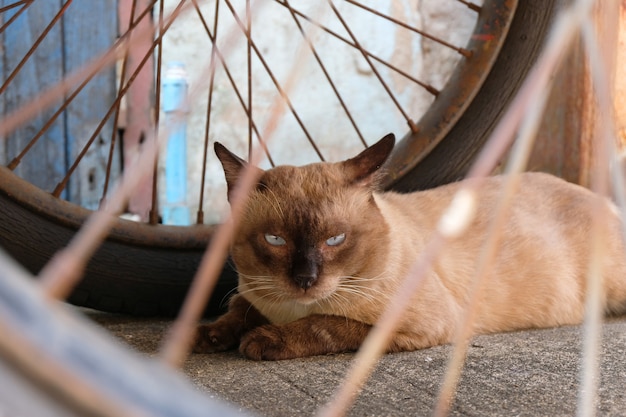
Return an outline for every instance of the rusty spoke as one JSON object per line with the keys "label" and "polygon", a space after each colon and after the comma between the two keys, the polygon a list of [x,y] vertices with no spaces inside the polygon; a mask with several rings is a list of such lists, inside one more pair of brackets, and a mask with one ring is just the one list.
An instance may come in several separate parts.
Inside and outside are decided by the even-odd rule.
{"label": "rusty spoke", "polygon": [[61,18],[65,12],[71,4],[72,0],[67,0],[65,3],[36,40],[32,46],[7,78],[0,88],[0,94],[4,93],[6,89],[11,82],[24,66],[28,59],[32,56],[34,52],[43,41],[55,25]]}
{"label": "rusty spoke", "polygon": [[22,5],[26,5],[28,3],[32,3],[33,0],[20,0],[6,6],[2,7],[0,7],[0,13],[2,13],[12,9],[18,7]]}
{"label": "rusty spoke", "polygon": [[24,6],[19,10],[8,20],[0,27],[0,34],[2,34],[7,27],[12,23],[32,4],[34,0],[22,0],[7,6],[0,8],[0,13],[4,12],[19,6],[22,5]]}
{"label": "rusty spoke", "polygon": [[[249,36],[248,39],[252,49],[259,60],[281,96],[285,102],[291,113],[302,130],[310,144],[322,162],[325,160],[318,147],[305,126],[288,96],[276,78],[254,41]],[[245,35],[247,33],[245,26],[240,19],[230,1],[226,0],[226,4],[238,25]]]}
{"label": "rusty spoke", "polygon": [[382,86],[385,90],[395,105],[407,122],[412,132],[415,133],[419,130],[416,124],[402,107],[401,105],[372,62],[366,52],[362,47],[354,35],[338,10],[335,6],[332,0],[328,0],[329,5],[351,38],[357,48],[361,53],[364,58]]}
{"label": "rusty spoke", "polygon": [[[159,21],[158,26],[159,36],[155,43],[157,48],[156,76],[155,111],[155,132],[152,139],[156,141],[159,136],[160,114],[161,108],[160,104],[161,100],[162,68],[162,38],[164,33],[163,26],[164,0],[160,0],[159,5]],[[157,151],[157,155],[152,172],[152,181],[151,208],[149,214],[149,224],[156,225],[159,219],[158,208],[158,169],[157,165],[158,157],[158,148]],[[182,7],[185,0],[181,0],[177,7],[178,8]]]}
{"label": "rusty spoke", "polygon": [[414,32],[439,44],[449,48],[457,52],[467,58],[472,56],[471,51],[453,45],[447,42],[442,39],[409,25],[390,16],[384,14],[374,9],[359,3],[354,0],[344,0],[353,5],[391,22],[397,25]]}
{"label": "rusty spoke", "polygon": [[[216,43],[217,41],[215,36],[209,28],[201,12],[199,10],[198,12],[204,28],[215,49],[215,53],[225,73],[242,108],[246,114],[249,114],[247,105],[227,65],[224,57]],[[252,128],[268,159],[271,165],[276,166],[263,139],[253,119],[251,119]]]}
{"label": "rusty spoke", "polygon": [[[105,174],[104,183],[101,200],[101,205],[105,201],[110,179],[110,176],[115,147],[118,131],[119,118],[120,114],[121,100],[119,100],[115,110],[111,139]],[[128,69],[128,60],[129,50],[125,50],[124,54],[120,77],[120,83],[118,89],[117,96],[120,97],[122,88],[123,88],[126,77],[126,73]],[[133,0],[129,20],[128,41],[131,42],[131,37],[132,27],[137,6],[137,0]]]}
{"label": "rusty spoke", "polygon": [[99,71],[95,70],[78,86],[74,92],[67,97],[60,107],[48,120],[44,125],[30,140],[17,156],[15,156],[7,166],[7,169],[14,170],[18,167],[22,160],[43,135],[72,102],[73,100]]}
{"label": "rusty spoke", "polygon": [[247,41],[246,45],[247,65],[247,72],[248,114],[248,160],[251,160],[252,156],[252,126],[251,124],[253,108],[252,85],[252,49],[251,45],[252,33],[252,23],[250,9],[250,0],[246,0],[246,30],[245,28]]}
{"label": "rusty spoke", "polygon": [[357,134],[362,144],[367,148],[367,144],[362,134],[337,88],[321,59],[310,38],[305,31],[300,22],[293,8],[289,4],[288,0],[283,0],[300,32],[311,51],[313,55],[334,93],[346,115]]}
{"label": "rusty spoke", "polygon": [[[404,77],[423,88],[435,97],[439,95],[439,90],[429,84],[419,80],[397,67],[367,50],[363,49],[362,52],[366,54],[370,58],[376,61]],[[358,49],[356,44],[352,41],[342,36],[336,32],[298,10],[294,9],[285,2],[285,0],[276,0],[276,3],[281,5],[289,9],[294,13],[313,25],[335,38],[352,47]]]}
{"label": "rusty spoke", "polygon": [[480,6],[468,1],[462,0],[457,0],[457,1],[466,6],[472,10],[478,13],[480,13],[482,9]]}
{"label": "rusty spoke", "polygon": [[[99,67],[95,67],[92,72],[88,74],[75,90],[67,97],[59,108],[49,119],[44,125],[33,137],[17,156],[15,156],[7,166],[8,169],[13,170],[20,164],[22,160],[43,135],[71,103],[74,99],[91,80],[96,76],[100,69]],[[144,18],[150,12],[152,5],[157,1],[154,0],[152,4],[147,7],[138,17],[136,21],[132,24],[131,29],[135,28],[140,20]],[[112,45],[111,50],[115,49],[124,42],[128,40],[128,32],[122,36]],[[136,74],[132,78],[134,81]]]}
{"label": "rusty spoke", "polygon": [[[66,186],[69,179],[88,150],[100,133],[110,116],[111,116],[121,100],[131,86],[133,82],[154,51],[162,37],[173,23],[173,19],[170,19],[163,27],[163,29],[133,73],[116,99],[109,108],[105,115],[94,131],[90,138],[83,147],[73,163],[64,177],[58,184],[52,194],[58,198]],[[175,15],[180,12],[181,7],[185,0],[183,0],[177,8],[172,14]],[[124,37],[120,38],[117,42],[126,41],[127,32]]]}
{"label": "rusty spoke", "polygon": [[[196,223],[199,224],[204,224],[204,212],[203,208],[206,174],[208,158],[209,137],[212,105],[213,97],[213,91],[216,66],[216,46],[213,42],[212,46],[210,62],[210,77],[208,93],[206,118],[205,123],[205,130],[203,150],[202,168],[200,191]],[[216,37],[217,35],[219,8],[220,0],[215,0],[215,6],[213,27],[213,31]],[[206,23],[196,0],[191,0],[197,13],[204,26]]]}
{"label": "rusty spoke", "polygon": [[[204,224],[204,213],[203,208],[205,185],[205,180],[208,157],[208,152],[211,112],[212,108],[214,81],[217,64],[216,59],[220,61],[247,117],[248,121],[248,147],[251,153],[253,132],[255,133],[271,165],[276,166],[257,129],[252,116],[252,91],[251,82],[252,78],[250,60],[250,54],[248,54],[248,95],[247,106],[244,101],[217,46],[217,34],[219,15],[219,1],[215,2],[213,29],[212,33],[196,0],[192,0],[195,8],[203,26],[212,44],[211,56],[209,65],[210,71],[207,110],[203,151],[202,169],[199,202],[196,222],[199,224]],[[251,28],[249,1],[246,5],[247,21],[248,28]]]}

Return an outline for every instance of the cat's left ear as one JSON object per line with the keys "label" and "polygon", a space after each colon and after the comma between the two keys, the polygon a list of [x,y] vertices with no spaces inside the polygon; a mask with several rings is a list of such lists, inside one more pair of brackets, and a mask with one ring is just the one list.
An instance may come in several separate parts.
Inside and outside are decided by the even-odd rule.
{"label": "cat's left ear", "polygon": [[[248,166],[248,162],[242,159],[230,151],[224,146],[221,143],[215,142],[214,147],[215,152],[222,165],[223,168],[228,189],[228,199],[231,200],[232,193],[234,192],[236,185],[244,169]],[[259,168],[254,167],[251,169],[255,169],[261,171]]]}
{"label": "cat's left ear", "polygon": [[368,186],[375,186],[378,178],[376,174],[389,156],[395,144],[395,135],[391,133],[385,136],[375,144],[369,147],[356,156],[343,162],[342,164],[346,172],[346,176],[351,184],[358,184]]}

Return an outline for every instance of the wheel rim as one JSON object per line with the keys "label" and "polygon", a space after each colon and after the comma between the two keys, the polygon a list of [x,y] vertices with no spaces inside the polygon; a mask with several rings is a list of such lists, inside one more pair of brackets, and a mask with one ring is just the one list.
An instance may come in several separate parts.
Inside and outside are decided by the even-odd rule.
{"label": "wheel rim", "polygon": [[[396,181],[418,164],[421,159],[437,145],[462,114],[480,88],[504,41],[517,4],[515,0],[499,0],[484,3],[475,26],[474,34],[466,47],[472,54],[463,65],[458,65],[449,80],[427,112],[422,117],[417,124],[417,131],[408,133],[396,146],[386,166],[387,175],[384,181],[385,188],[393,188]],[[54,197],[17,176],[7,169],[1,169],[0,174],[0,191],[29,210],[67,227],[78,229],[92,211]],[[198,248],[205,247],[214,228],[210,226],[179,227],[175,226],[151,225],[118,219],[108,238],[135,245],[184,248]]]}
{"label": "wheel rim", "polygon": [[396,146],[385,167],[388,174],[384,183],[385,188],[393,189],[396,182],[410,171],[433,149],[442,141],[470,104],[482,86],[502,47],[517,7],[517,1],[496,1],[484,3],[474,31],[466,48],[473,53],[464,65],[457,66],[445,87],[419,122],[417,133],[409,132]]}

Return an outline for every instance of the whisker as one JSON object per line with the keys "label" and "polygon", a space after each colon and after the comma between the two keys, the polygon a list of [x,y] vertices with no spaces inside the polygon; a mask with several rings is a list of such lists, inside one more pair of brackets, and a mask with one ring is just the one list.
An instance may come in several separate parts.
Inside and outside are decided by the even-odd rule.
{"label": "whisker", "polygon": [[264,291],[271,291],[275,292],[276,288],[272,286],[256,286],[252,288],[249,288],[246,290],[240,292],[242,295],[255,292]]}
{"label": "whisker", "polygon": [[225,307],[224,306],[235,292],[237,292],[238,287],[235,287],[227,292],[222,298],[220,301],[219,306],[221,308]]}
{"label": "whisker", "polygon": [[327,298],[327,301],[340,311],[343,316],[347,316],[347,311],[345,307],[345,304],[350,302],[347,300],[345,296],[341,295],[341,294],[336,292],[331,295],[331,296]]}
{"label": "whisker", "polygon": [[387,279],[388,274],[386,270],[373,277],[366,277],[349,275],[341,276],[340,275],[339,279],[348,279],[351,281],[361,281],[359,282],[376,281],[383,280]]}
{"label": "whisker", "polygon": [[381,290],[367,286],[350,284],[351,285],[339,285],[338,289],[351,291],[355,293],[360,292],[369,292],[369,294],[367,295],[374,297],[374,296],[375,295],[370,293],[375,293],[381,296],[386,297],[388,294]]}
{"label": "whisker", "polygon": [[253,279],[257,280],[261,279],[272,280],[272,282],[275,278],[274,276],[264,275],[249,275],[247,274],[239,273],[239,275],[245,278]]}
{"label": "whisker", "polygon": [[232,268],[232,270],[238,273],[236,266],[233,261],[231,257],[227,257],[226,262],[227,265]]}
{"label": "whisker", "polygon": [[341,295],[347,296],[344,294],[348,294],[353,296],[357,296],[360,300],[367,301],[371,303],[377,301],[376,297],[375,297],[370,294],[365,293],[356,291],[342,290],[344,291],[337,291],[340,293],[345,293]]}

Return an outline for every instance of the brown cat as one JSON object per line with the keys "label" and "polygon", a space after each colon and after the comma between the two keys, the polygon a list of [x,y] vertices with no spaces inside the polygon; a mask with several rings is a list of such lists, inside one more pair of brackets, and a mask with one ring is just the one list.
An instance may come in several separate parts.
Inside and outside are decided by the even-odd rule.
{"label": "brown cat", "polygon": [[[354,158],[338,163],[317,163],[301,167],[281,166],[262,172],[257,186],[250,194],[245,213],[232,243],[231,254],[239,274],[238,294],[231,299],[228,312],[212,323],[198,326],[195,352],[204,353],[237,348],[250,359],[275,360],[357,350],[433,233],[441,215],[463,182],[409,194],[378,191],[379,170],[394,146],[394,135],[389,135]],[[580,323],[584,313],[585,281],[588,268],[592,205],[596,196],[588,190],[546,174],[522,173],[492,272],[479,304],[475,332],[488,333]],[[466,233],[451,242],[423,283],[389,345],[389,352],[414,350],[451,342],[465,309],[476,267],[503,182],[502,177],[491,177],[482,184],[476,218]],[[604,241],[603,276],[604,304],[607,312],[621,312],[626,306],[626,265],[618,213],[609,201],[603,204],[603,220],[608,223]],[[246,163],[218,143],[214,148],[223,166],[230,192]]]}

